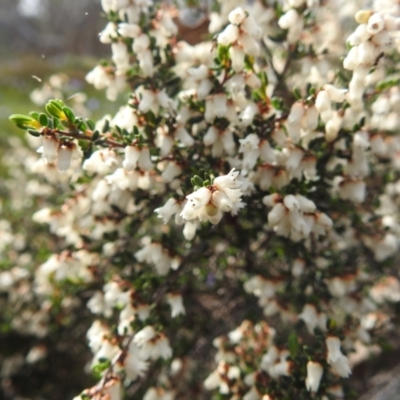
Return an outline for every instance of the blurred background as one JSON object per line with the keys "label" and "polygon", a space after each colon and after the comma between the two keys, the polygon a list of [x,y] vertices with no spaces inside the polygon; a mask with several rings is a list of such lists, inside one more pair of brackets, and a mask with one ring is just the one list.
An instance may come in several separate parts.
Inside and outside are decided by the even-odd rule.
{"label": "blurred background", "polygon": [[[12,113],[23,113],[32,110],[32,103],[29,95],[32,90],[42,87],[45,80],[53,74],[62,72],[67,74],[71,79],[69,83],[71,90],[77,92],[87,88],[95,97],[102,95],[87,87],[84,79],[85,75],[96,63],[101,57],[107,57],[110,53],[110,47],[99,42],[98,35],[105,25],[104,20],[100,16],[102,12],[100,0],[1,0],[0,6],[0,139],[8,132],[16,132],[14,127],[8,121],[8,116]],[[88,103],[95,109],[98,105],[97,100]]]}

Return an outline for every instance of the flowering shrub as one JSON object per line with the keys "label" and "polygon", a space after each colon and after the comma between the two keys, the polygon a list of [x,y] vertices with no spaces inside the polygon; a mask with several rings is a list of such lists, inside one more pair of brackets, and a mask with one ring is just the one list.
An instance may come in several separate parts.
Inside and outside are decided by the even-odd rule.
{"label": "flowering shrub", "polygon": [[[30,287],[40,312],[13,316],[14,329],[29,320],[30,334],[42,337],[48,333],[48,310],[57,307],[70,316],[80,315],[84,303],[92,316],[86,339],[93,354],[90,366],[99,381],[74,399],[179,399],[188,398],[247,400],[349,398],[352,367],[381,348],[393,325],[400,289],[395,260],[400,238],[398,215],[400,154],[399,65],[400,6],[393,0],[374,0],[371,10],[361,10],[359,2],[298,0],[220,1],[210,15],[209,35],[196,45],[177,40],[178,30],[168,7],[138,0],[102,0],[108,22],[99,39],[111,45],[112,59],[99,65],[87,74],[87,81],[105,92],[110,102],[128,93],[127,102],[117,113],[92,122],[60,99],[49,99],[44,111],[9,117],[38,141],[40,155],[30,166],[51,184],[63,187],[59,200],[37,210],[32,219],[46,225],[58,239],[53,254],[33,270]],[[0,288],[13,301],[15,287],[27,274],[21,267],[0,273]]]}

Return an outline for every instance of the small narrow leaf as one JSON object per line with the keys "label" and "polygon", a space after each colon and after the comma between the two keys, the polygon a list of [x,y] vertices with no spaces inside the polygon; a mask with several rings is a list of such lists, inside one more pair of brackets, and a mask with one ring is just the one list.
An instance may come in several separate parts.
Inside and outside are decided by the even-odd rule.
{"label": "small narrow leaf", "polygon": [[46,127],[48,126],[48,122],[49,122],[47,115],[43,113],[42,112],[39,116],[39,121],[41,125],[41,126]]}
{"label": "small narrow leaf", "polygon": [[197,186],[202,187],[203,185],[203,179],[201,178],[197,175],[195,175],[192,179],[192,184],[194,181],[194,185]]}
{"label": "small narrow leaf", "polygon": [[292,332],[289,337],[288,340],[288,348],[292,358],[295,358],[298,352],[299,345],[298,338],[296,334],[297,333]]}

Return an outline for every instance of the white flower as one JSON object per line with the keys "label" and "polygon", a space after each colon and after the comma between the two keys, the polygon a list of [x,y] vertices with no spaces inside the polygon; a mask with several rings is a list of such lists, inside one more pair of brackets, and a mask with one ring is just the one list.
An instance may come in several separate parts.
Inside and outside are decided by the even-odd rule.
{"label": "white flower", "polygon": [[169,344],[169,342],[165,335],[161,333],[157,333],[152,326],[147,326],[144,328],[135,335],[133,342],[138,345],[139,351],[139,357],[144,360],[150,359],[155,360],[159,358],[167,359],[172,356],[172,350]]}
{"label": "white flower", "polygon": [[136,166],[140,156],[140,149],[136,146],[129,146],[125,147],[125,158],[123,162],[123,168],[128,171],[130,171],[137,167]]}
{"label": "white flower", "polygon": [[152,340],[155,337],[156,333],[153,327],[149,325],[144,328],[138,332],[136,334],[133,340],[133,342],[137,344],[138,346],[142,346],[145,342]]}
{"label": "white flower", "polygon": [[244,49],[245,53],[253,57],[255,57],[259,56],[260,50],[259,44],[255,38],[245,33],[241,33],[238,40],[238,44]]}
{"label": "white flower", "polygon": [[184,225],[183,234],[186,240],[192,240],[195,236],[197,228],[198,228],[199,222],[197,221],[189,220],[191,221],[187,221]]}
{"label": "white flower", "polygon": [[360,203],[364,201],[366,196],[366,184],[363,180],[347,179],[340,182],[339,187],[339,194],[341,198],[345,200],[349,200],[355,203]]}
{"label": "white flower", "polygon": [[176,130],[174,134],[175,138],[180,141],[183,145],[191,147],[194,143],[194,140],[190,135],[187,130],[187,129],[182,126],[179,126]]}
{"label": "white flower", "polygon": [[124,359],[124,364],[123,366],[126,373],[126,376],[129,381],[133,381],[139,377],[144,375],[148,368],[148,362],[140,358],[139,353],[139,348],[136,343],[132,341],[129,346],[128,350],[127,355]]}
{"label": "white flower", "polygon": [[239,30],[238,26],[230,24],[229,24],[222,33],[219,34],[217,39],[219,44],[226,46],[234,42],[238,39],[239,35]]}
{"label": "white flower", "polygon": [[290,27],[296,23],[299,18],[299,14],[293,9],[289,9],[286,13],[281,16],[278,22],[279,27],[283,29],[290,29]]}
{"label": "white flower", "polygon": [[371,35],[375,35],[381,31],[385,28],[385,21],[381,13],[374,13],[368,20],[367,26],[367,30]]}
{"label": "white flower", "polygon": [[312,334],[314,333],[314,328],[317,327],[319,321],[317,311],[314,305],[308,304],[306,304],[303,309],[302,313],[299,315],[299,319],[302,319],[305,323],[309,332]]}
{"label": "white flower", "polygon": [[305,261],[304,259],[296,258],[293,262],[291,270],[292,275],[295,277],[299,277],[303,274],[305,267]]}
{"label": "white flower", "polygon": [[116,42],[111,44],[113,56],[112,55],[112,60],[116,66],[117,68],[117,73],[124,73],[129,69],[130,65],[129,58],[130,58],[127,47],[124,42]]}
{"label": "white flower", "polygon": [[261,365],[261,369],[268,371],[275,363],[278,360],[279,356],[279,352],[276,346],[271,346],[268,350],[266,354],[262,357]]}
{"label": "white flower", "polygon": [[164,183],[169,183],[171,182],[178,176],[182,173],[182,168],[178,163],[171,161],[172,162],[168,162],[166,167],[162,173],[161,176]]}
{"label": "white flower", "polygon": [[232,67],[234,71],[239,72],[243,71],[244,70],[245,62],[245,53],[243,48],[238,46],[231,46],[229,50],[230,57],[232,62]]}
{"label": "white flower", "polygon": [[326,90],[323,90],[319,91],[316,97],[315,106],[320,113],[331,109],[331,102],[330,97],[327,91]]}
{"label": "white flower", "polygon": [[149,36],[145,34],[142,34],[137,37],[136,37],[132,46],[132,48],[135,53],[139,53],[144,51],[148,49],[150,45],[150,40]]}
{"label": "white flower", "polygon": [[188,201],[185,206],[180,215],[185,219],[189,220],[193,219],[197,217],[201,209],[207,205],[210,201],[212,197],[212,191],[205,187],[202,187],[195,192],[187,196],[186,197]]}
{"label": "white flower", "polygon": [[118,35],[117,34],[117,27],[115,23],[111,22],[109,22],[100,34],[99,39],[101,43],[108,44],[112,43],[113,39],[117,39]]}
{"label": "white flower", "polygon": [[158,243],[151,243],[151,242],[144,245],[142,249],[138,251],[134,254],[136,258],[139,262],[146,262],[154,265],[158,274],[161,276],[163,276],[167,274],[170,268],[172,268],[172,260],[165,249]]}
{"label": "white flower", "polygon": [[374,242],[370,246],[374,253],[374,256],[377,261],[383,261],[389,257],[390,257],[396,253],[399,247],[399,241],[395,235],[388,233],[380,240]]}
{"label": "white flower", "polygon": [[242,23],[245,19],[246,17],[246,13],[243,9],[242,7],[238,7],[230,12],[228,18],[230,23],[233,24],[238,25]]}
{"label": "white flower", "polygon": [[307,369],[306,386],[307,390],[315,393],[318,391],[320,383],[323,373],[323,368],[320,363],[312,361],[307,362]]}
{"label": "white flower", "polygon": [[238,152],[243,153],[243,157],[242,168],[246,171],[252,170],[255,165],[260,154],[259,144],[260,140],[256,134],[249,134],[246,138],[238,140],[241,144]]}
{"label": "white flower", "polygon": [[141,86],[137,91],[141,98],[139,104],[139,109],[142,113],[146,113],[151,110],[156,116],[159,112],[160,107],[169,108],[173,103],[172,99],[169,98],[165,91],[154,91],[146,89],[142,89]]}
{"label": "white flower", "polygon": [[120,23],[118,26],[118,33],[122,36],[133,38],[135,38],[139,36],[141,32],[141,28],[137,25],[136,24]]}
{"label": "white flower", "polygon": [[255,386],[251,386],[253,387],[243,396],[243,400],[259,400],[261,395],[257,388]]}
{"label": "white flower", "polygon": [[291,374],[291,370],[292,362],[290,361],[283,360],[275,364],[268,369],[268,374],[274,379],[276,379],[281,376],[290,376]]}
{"label": "white flower", "polygon": [[108,74],[103,66],[99,65],[98,65],[91,71],[86,75],[86,79],[88,83],[92,84],[98,90],[106,88],[110,85],[112,81],[112,77]]}
{"label": "white flower", "polygon": [[351,371],[347,357],[343,355],[340,349],[340,340],[336,337],[331,336],[326,338],[325,342],[328,350],[327,359],[328,364],[330,364],[336,373],[340,376],[346,378],[351,374]]}
{"label": "white flower", "polygon": [[58,154],[59,142],[55,137],[51,136],[43,136],[42,139],[42,148],[39,149],[38,152],[41,152],[43,157],[46,161],[46,162],[50,164],[54,163],[57,158]]}
{"label": "white flower", "polygon": [[136,56],[139,62],[139,65],[141,69],[144,76],[149,77],[153,76],[154,72],[154,61],[152,53],[150,49],[146,49],[136,54]]}
{"label": "white flower", "polygon": [[242,183],[237,178],[239,172],[232,169],[228,175],[221,176],[216,178],[211,186],[201,188],[186,197],[187,201],[180,215],[186,220],[192,220],[197,218],[201,221],[209,221],[214,224],[218,223],[222,217],[222,212],[235,211],[241,203],[242,192],[240,188]]}
{"label": "white flower", "polygon": [[107,149],[99,150],[94,152],[88,160],[87,158],[83,164],[82,168],[90,173],[94,173],[105,174],[109,172],[112,168],[118,164],[118,160],[114,151]]}
{"label": "white flower", "polygon": [[158,215],[158,218],[162,218],[165,225],[166,224],[167,224],[172,215],[176,214],[180,209],[180,206],[176,199],[172,198],[170,198],[165,204],[163,207],[160,207],[154,210]]}
{"label": "white flower", "polygon": [[75,150],[75,144],[73,143],[67,143],[69,144],[64,144],[59,147],[58,152],[57,166],[60,171],[65,171],[69,169],[71,165],[71,161],[73,154]]}
{"label": "white flower", "polygon": [[185,308],[184,308],[182,296],[178,293],[168,293],[167,296],[167,301],[171,308],[171,317],[174,318],[179,315],[184,315],[185,313]]}

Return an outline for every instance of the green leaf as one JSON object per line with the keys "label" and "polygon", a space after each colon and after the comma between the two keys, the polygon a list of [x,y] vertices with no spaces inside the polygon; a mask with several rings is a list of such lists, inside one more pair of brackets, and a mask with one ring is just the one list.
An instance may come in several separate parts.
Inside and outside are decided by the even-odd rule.
{"label": "green leaf", "polygon": [[64,107],[62,110],[67,118],[70,122],[74,122],[75,120],[75,116],[71,109],[67,107]]}
{"label": "green leaf", "polygon": [[334,329],[337,327],[337,324],[335,320],[334,319],[330,319],[330,317],[327,322],[327,326],[329,330]]}
{"label": "green leaf", "polygon": [[273,107],[277,110],[282,110],[284,105],[283,99],[277,97],[273,97],[272,99],[271,97],[271,103]]}
{"label": "green leaf", "polygon": [[51,103],[61,111],[62,111],[62,110],[65,105],[63,101],[58,99],[54,99],[50,101],[52,102]]}
{"label": "green leaf", "polygon": [[90,119],[86,119],[86,124],[93,132],[95,129],[95,125],[94,121]]}
{"label": "green leaf", "polygon": [[38,121],[39,121],[39,113],[37,112],[30,112],[29,115],[34,119]]}
{"label": "green leaf", "polygon": [[49,120],[48,119],[47,115],[43,113],[42,112],[39,116],[39,120],[40,124],[44,127],[47,127],[48,125]]}
{"label": "green leaf", "polygon": [[378,83],[376,87],[376,91],[379,92],[389,89],[400,84],[400,78],[394,78]]}
{"label": "green leaf", "polygon": [[38,137],[40,136],[40,132],[36,130],[30,129],[27,130],[29,134],[33,136]]}
{"label": "green leaf", "polygon": [[102,128],[102,133],[104,133],[108,132],[110,127],[109,122],[110,121],[106,119],[104,123],[103,130]]}
{"label": "green leaf", "polygon": [[20,114],[14,114],[9,116],[9,120],[15,123],[27,123],[31,122],[33,118],[32,117]]}
{"label": "green leaf", "polygon": [[229,46],[218,45],[218,58],[220,62],[222,62],[227,59],[229,59]]}
{"label": "green leaf", "polygon": [[79,120],[78,129],[82,131],[86,131],[87,127],[84,121],[82,119],[80,122]]}
{"label": "green leaf", "polygon": [[66,117],[62,110],[62,109],[59,108],[59,104],[54,101],[49,101],[45,106],[45,110],[46,110],[48,114],[59,119],[64,120],[66,119]]}
{"label": "green leaf", "polygon": [[26,129],[33,128],[33,129],[40,128],[41,126],[39,122],[30,116],[28,116],[20,114],[14,114],[9,117],[9,120],[15,124],[18,127],[22,129]]}
{"label": "green leaf", "polygon": [[100,132],[97,130],[96,129],[93,133],[92,138],[93,141],[97,141],[98,140],[100,136]]}
{"label": "green leaf", "polygon": [[195,175],[191,180],[191,181],[194,187],[195,186],[202,187],[203,185],[203,179],[201,178],[197,175]]}
{"label": "green leaf", "polygon": [[93,366],[92,369],[92,370],[97,377],[101,376],[103,372],[107,370],[110,366],[111,364],[110,360],[102,358],[100,360],[99,358],[99,363]]}
{"label": "green leaf", "polygon": [[302,98],[302,96],[299,88],[295,88],[293,92],[294,95],[297,100],[303,99]]}
{"label": "green leaf", "polygon": [[292,332],[289,337],[288,340],[288,348],[293,359],[295,358],[298,352],[299,344],[298,338],[295,332]]}

